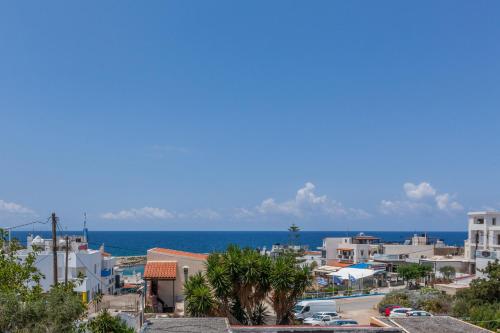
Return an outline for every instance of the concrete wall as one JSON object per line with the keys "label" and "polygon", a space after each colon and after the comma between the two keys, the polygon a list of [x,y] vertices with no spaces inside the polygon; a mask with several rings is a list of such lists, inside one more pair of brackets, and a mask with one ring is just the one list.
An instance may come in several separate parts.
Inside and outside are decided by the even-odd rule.
{"label": "concrete wall", "polygon": [[404,254],[408,254],[408,257],[412,259],[418,259],[424,257],[432,257],[434,254],[434,245],[411,245],[389,244],[383,244],[384,254],[393,254],[397,255]]}

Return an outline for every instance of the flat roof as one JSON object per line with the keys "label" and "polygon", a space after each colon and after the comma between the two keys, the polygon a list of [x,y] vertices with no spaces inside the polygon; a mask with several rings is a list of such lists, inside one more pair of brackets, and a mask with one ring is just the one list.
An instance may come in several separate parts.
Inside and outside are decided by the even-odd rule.
{"label": "flat roof", "polygon": [[227,318],[217,317],[207,317],[205,318],[160,318],[147,320],[144,326],[145,327],[144,332],[161,333],[230,333],[229,324]]}
{"label": "flat roof", "polygon": [[468,212],[467,214],[468,216],[475,215],[496,215],[500,214],[500,211],[476,211],[472,212]]}
{"label": "flat roof", "polygon": [[434,316],[432,317],[414,317],[392,318],[376,318],[379,320],[393,327],[401,327],[409,333],[427,333],[431,332],[448,333],[491,333],[491,331],[482,328],[468,323],[464,321],[448,316]]}

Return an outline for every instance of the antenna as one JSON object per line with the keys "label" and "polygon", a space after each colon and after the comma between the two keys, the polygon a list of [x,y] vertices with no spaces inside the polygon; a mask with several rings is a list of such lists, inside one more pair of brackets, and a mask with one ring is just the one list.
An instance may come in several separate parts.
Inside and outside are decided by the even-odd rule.
{"label": "antenna", "polygon": [[86,228],[87,218],[86,212],[84,212],[84,230]]}

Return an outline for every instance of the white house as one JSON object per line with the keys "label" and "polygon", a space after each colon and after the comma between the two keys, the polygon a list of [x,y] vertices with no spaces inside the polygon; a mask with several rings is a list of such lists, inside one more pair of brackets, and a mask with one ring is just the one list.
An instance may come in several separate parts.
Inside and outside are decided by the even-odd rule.
{"label": "white house", "polygon": [[[98,292],[105,294],[114,294],[114,272],[115,258],[101,250],[95,250],[89,249],[85,237],[76,236],[72,236],[68,238],[68,281],[72,281],[76,283],[75,291],[81,294],[84,301],[91,301]],[[52,241],[52,239],[44,239],[39,236],[33,238],[30,234],[27,239],[27,248],[17,252],[18,257],[23,260],[31,253],[36,254],[35,266],[45,277],[39,282],[44,291],[48,291],[54,283]],[[65,279],[66,263],[66,240],[62,237],[58,237],[57,241],[58,245],[57,254],[57,275],[59,283],[64,283]]]}
{"label": "white house", "polygon": [[330,237],[323,239],[323,245],[320,249],[322,252],[322,265],[336,266],[336,264],[354,264],[368,261],[374,254],[378,253],[380,249],[379,238],[360,233],[359,235],[352,237]]}
{"label": "white house", "polygon": [[500,260],[500,212],[492,211],[483,211],[481,212],[472,212],[468,213],[468,238],[464,243],[464,256],[476,262],[476,276],[481,277],[483,273],[479,272],[486,267],[488,262],[498,259]]}

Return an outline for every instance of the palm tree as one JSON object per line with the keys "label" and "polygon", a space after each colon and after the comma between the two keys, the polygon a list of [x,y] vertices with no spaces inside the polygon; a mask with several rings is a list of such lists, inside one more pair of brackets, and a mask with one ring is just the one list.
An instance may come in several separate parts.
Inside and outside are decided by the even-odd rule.
{"label": "palm tree", "polygon": [[215,301],[213,297],[212,292],[204,276],[200,272],[192,276],[184,283],[185,303],[185,310],[191,317],[203,317],[211,315],[215,313]]}
{"label": "palm tree", "polygon": [[312,283],[312,277],[310,269],[308,266],[301,267],[297,265],[295,258],[292,256],[280,256],[274,263],[271,273],[271,282],[272,286],[271,299],[276,315],[276,324],[281,325],[289,324],[293,318],[293,308],[297,300],[306,290]]}
{"label": "palm tree", "polygon": [[307,268],[301,268],[293,255],[285,255],[274,261],[269,257],[248,248],[242,249],[237,246],[230,245],[225,253],[213,253],[207,259],[205,275],[199,274],[192,276],[185,284],[184,288],[186,304],[186,312],[192,316],[204,316],[214,314],[226,316],[232,321],[236,321],[242,324],[262,325],[266,320],[268,313],[265,303],[269,298],[275,311],[279,317],[278,323],[290,322],[292,314],[292,309],[296,301],[311,283],[311,271]]}
{"label": "palm tree", "polygon": [[289,227],[288,232],[289,230],[289,237],[290,245],[295,245],[297,240],[299,239],[300,235],[299,233],[301,229],[296,225],[294,223]]}

